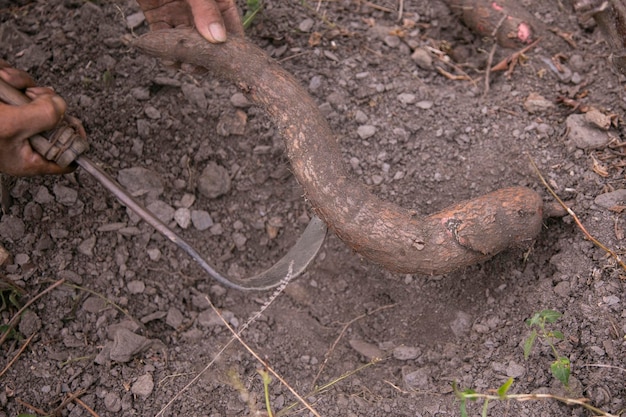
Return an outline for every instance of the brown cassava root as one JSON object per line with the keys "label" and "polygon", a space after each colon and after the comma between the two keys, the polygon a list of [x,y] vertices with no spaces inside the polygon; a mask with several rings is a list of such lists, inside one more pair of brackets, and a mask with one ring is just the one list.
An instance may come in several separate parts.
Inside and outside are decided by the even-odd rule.
{"label": "brown cassava root", "polygon": [[233,82],[246,93],[254,103],[265,109],[282,133],[295,176],[303,188],[315,211],[342,240],[363,256],[393,271],[405,273],[440,274],[482,261],[507,248],[526,245],[538,235],[542,226],[543,203],[539,195],[530,189],[523,187],[502,189],[475,199],[460,203],[427,217],[416,216],[414,212],[381,200],[369,192],[365,186],[350,178],[344,169],[340,150],[337,141],[314,101],[295,79],[260,49],[244,39],[232,36],[227,43],[217,45],[208,43],[193,30],[176,29],[151,32],[135,41],[135,46],[148,54],[168,60],[188,63],[207,68],[211,73]]}

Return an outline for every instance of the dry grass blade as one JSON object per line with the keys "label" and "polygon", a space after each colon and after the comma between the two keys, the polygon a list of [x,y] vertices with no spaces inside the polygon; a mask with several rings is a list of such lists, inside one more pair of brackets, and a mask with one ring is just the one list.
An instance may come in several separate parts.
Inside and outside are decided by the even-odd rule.
{"label": "dry grass blade", "polygon": [[40,298],[46,294],[59,286],[66,281],[62,279],[57,281],[53,284],[38,294],[26,303],[11,319],[7,325],[7,328],[0,338],[0,346],[2,345],[19,320],[19,318],[24,311],[31,305]]}
{"label": "dry grass blade", "polygon": [[2,371],[0,371],[0,377],[2,377],[15,362],[21,354],[29,344],[35,335],[36,334],[34,334],[30,336],[20,348],[16,355],[10,360]]}
{"label": "dry grass blade", "polygon": [[289,384],[275,371],[251,348],[247,345],[239,335],[224,318],[208,297],[206,299],[210,306],[220,318],[224,324],[237,340],[250,354],[254,356],[257,361],[278,380],[293,394],[302,405],[308,409],[311,413],[317,417],[322,417],[304,398],[297,393],[293,387]]}
{"label": "dry grass blade", "polygon": [[617,263],[626,271],[626,265],[619,255],[592,236],[586,229],[578,217],[558,196],[542,175],[533,159],[529,157],[529,159],[536,173],[548,191],[568,213],[573,219],[586,238],[598,247],[614,258]]}

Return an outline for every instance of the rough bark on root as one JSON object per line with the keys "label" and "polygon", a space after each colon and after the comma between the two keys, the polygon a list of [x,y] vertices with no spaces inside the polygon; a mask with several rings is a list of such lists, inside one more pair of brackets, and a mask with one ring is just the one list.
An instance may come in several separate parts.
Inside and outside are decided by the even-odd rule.
{"label": "rough bark on root", "polygon": [[465,24],[482,36],[494,37],[501,46],[509,48],[517,48],[531,43],[536,39],[537,23],[533,16],[515,2],[508,0],[443,0],[453,12],[458,13]]}
{"label": "rough bark on root", "polygon": [[217,45],[208,43],[193,30],[176,29],[152,32],[141,37],[134,43],[140,50],[163,59],[184,62],[204,67],[215,75],[233,82],[249,95],[253,102],[265,109],[283,136],[294,173],[316,212],[341,239],[363,256],[393,271],[405,273],[440,274],[482,261],[507,248],[526,244],[534,239],[541,230],[543,201],[534,191],[523,187],[502,189],[478,198],[458,204],[428,217],[417,216],[414,212],[381,200],[369,192],[364,185],[352,179],[343,168],[342,156],[337,141],[314,101],[295,79],[260,49],[244,39],[233,37],[226,43]]}

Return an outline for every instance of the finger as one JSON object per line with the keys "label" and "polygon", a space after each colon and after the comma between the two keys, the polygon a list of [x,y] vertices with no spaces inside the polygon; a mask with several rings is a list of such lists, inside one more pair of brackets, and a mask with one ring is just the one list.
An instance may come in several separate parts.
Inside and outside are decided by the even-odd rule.
{"label": "finger", "polygon": [[235,2],[232,0],[216,0],[217,4],[221,11],[227,31],[230,33],[242,36],[244,35],[244,30],[241,19],[241,16]]}
{"label": "finger", "polygon": [[36,97],[31,103],[21,106],[13,106],[0,104],[0,111],[3,121],[0,125],[0,139],[23,138],[27,138],[37,133],[54,128],[62,118],[66,110],[66,102],[58,95],[45,94]]}
{"label": "finger", "polygon": [[47,160],[32,149],[26,140],[20,149],[18,158],[16,158],[17,163],[8,166],[7,170],[13,172],[5,172],[8,174],[18,176],[31,176],[52,174],[56,175],[69,173],[76,169],[76,165],[71,165],[67,167],[62,167],[53,162]]}
{"label": "finger", "polygon": [[51,96],[56,94],[54,90],[55,89],[53,89],[49,87],[31,87],[27,89],[26,88],[25,94],[32,100],[36,99],[38,97],[45,95]]}
{"label": "finger", "polygon": [[36,86],[34,80],[26,72],[13,68],[5,67],[0,69],[0,78],[1,78],[12,86],[18,89],[23,89]]}
{"label": "finger", "polygon": [[214,0],[209,1],[205,0],[187,0],[191,8],[195,25],[199,33],[211,43],[220,43],[226,41],[226,30],[220,9]]}
{"label": "finger", "polygon": [[182,26],[190,27],[193,26],[193,20],[191,11],[189,5],[183,1],[173,1],[152,10],[144,10],[144,15],[150,26],[150,29],[154,31],[159,30]]}

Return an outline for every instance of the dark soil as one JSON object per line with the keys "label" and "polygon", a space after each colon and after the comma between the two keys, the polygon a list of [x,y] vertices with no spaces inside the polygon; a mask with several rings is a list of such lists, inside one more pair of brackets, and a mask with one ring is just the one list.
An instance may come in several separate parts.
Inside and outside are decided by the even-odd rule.
{"label": "dark soil", "polygon": [[[486,95],[483,76],[492,41],[473,34],[439,1],[404,2],[404,24],[398,22],[397,1],[341,1],[327,2],[268,2],[246,34],[307,86],[336,133],[350,171],[382,198],[425,214],[502,187],[525,184],[551,199],[528,162],[530,155],[558,194],[570,203],[591,234],[621,254],[624,246],[624,194],[599,195],[625,188],[623,126],[589,129],[605,143],[587,149],[589,134],[579,144],[569,138],[583,127],[566,128],[566,118],[590,105],[620,121],[624,112],[624,80],[609,66],[607,46],[593,25],[579,23],[569,2],[522,2],[546,28],[540,43],[523,57],[510,76],[494,72]],[[549,221],[530,249],[509,250],[484,263],[442,276],[392,274],[365,260],[330,234],[312,268],[292,283],[242,334],[243,339],[303,396],[316,386],[336,381],[327,391],[307,397],[322,416],[439,416],[460,414],[451,382],[486,393],[514,377],[513,393],[547,393],[588,398],[592,404],[618,416],[626,407],[626,309],[623,298],[625,273],[606,253],[587,241],[570,216]],[[14,180],[11,192],[12,204],[0,223],[1,242],[11,256],[2,268],[2,281],[22,289],[20,305],[63,277],[67,283],[36,301],[21,318],[15,337],[2,345],[2,368],[17,355],[27,336],[35,336],[0,380],[0,416],[59,411],[59,415],[88,416],[87,405],[98,415],[155,415],[201,372],[205,370],[162,414],[170,416],[245,416],[264,409],[260,364],[236,341],[210,363],[232,337],[204,300],[208,295],[233,326],[240,327],[259,311],[272,294],[238,292],[216,284],[185,254],[131,214],[84,171],[65,176]],[[128,23],[139,9],[135,2],[57,1],[0,2],[0,56],[58,91],[87,128],[91,145],[88,155],[116,177],[120,171],[140,167],[151,171],[144,178],[161,178],[162,189],[139,196],[143,203],[208,212],[214,224],[207,229],[174,227],[222,271],[245,278],[269,266],[287,251],[308,222],[311,211],[290,171],[281,138],[261,110],[238,103],[237,88],[206,75],[177,72],[133,49],[127,41],[148,30],[144,22],[131,31]],[[555,347],[572,363],[569,391],[551,375],[552,351],[540,341],[525,361],[522,346],[531,331],[524,321],[543,308],[564,313],[552,326],[566,335]],[[591,415],[584,409],[550,402],[491,402],[489,416]],[[211,162],[225,168],[231,181],[225,194],[210,199],[197,190],[198,179]],[[273,408],[280,411],[295,400],[288,390],[274,380],[268,389]],[[533,93],[543,96],[545,107],[528,109],[528,96]],[[385,359],[346,378],[336,380],[370,361],[374,355]],[[560,96],[582,101],[578,110],[557,102]],[[411,55],[420,48],[430,53],[432,65]],[[0,313],[5,324],[17,313],[11,304]],[[473,80],[453,80],[439,73],[438,67]],[[559,52],[566,75],[548,63]],[[515,51],[497,47],[493,63]],[[549,29],[572,35],[575,47]],[[368,138],[359,127],[367,125],[376,129]],[[480,415],[480,404],[470,404],[471,415]],[[297,405],[288,415],[308,415]],[[61,404],[73,393],[82,400]]]}

